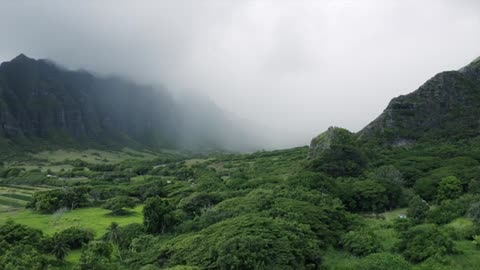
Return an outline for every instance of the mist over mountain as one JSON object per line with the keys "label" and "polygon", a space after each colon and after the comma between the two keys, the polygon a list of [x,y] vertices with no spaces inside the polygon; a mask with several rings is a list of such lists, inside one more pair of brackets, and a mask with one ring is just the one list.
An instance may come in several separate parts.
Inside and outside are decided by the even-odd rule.
{"label": "mist over mountain", "polygon": [[65,69],[48,60],[35,60],[21,54],[9,62],[2,63],[0,67],[0,137],[15,143],[24,143],[38,140],[42,140],[45,144],[54,146],[83,145],[108,145],[146,147],[155,149],[166,148],[175,148],[195,150],[232,150],[241,151],[258,149],[258,138],[254,138],[253,130],[232,114],[223,111],[207,98],[199,94],[187,93],[175,99],[166,88],[149,86],[144,83],[139,83],[120,77],[108,77],[98,76],[86,71],[73,71]]}

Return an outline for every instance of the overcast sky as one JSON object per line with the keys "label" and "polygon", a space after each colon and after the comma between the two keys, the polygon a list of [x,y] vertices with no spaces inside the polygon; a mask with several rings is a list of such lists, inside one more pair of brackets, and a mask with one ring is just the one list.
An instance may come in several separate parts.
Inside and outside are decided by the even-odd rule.
{"label": "overcast sky", "polygon": [[189,89],[205,93],[222,108],[244,118],[272,128],[266,132],[283,147],[308,144],[311,138],[332,125],[344,127],[356,132],[381,113],[391,98],[414,91],[425,81],[440,71],[458,69],[480,55],[480,1],[476,0],[293,0],[231,0],[110,1],[62,0],[54,1],[0,0],[0,61],[6,61],[21,53],[37,58],[48,58],[70,68],[82,68],[105,74],[121,74],[142,82],[163,84],[173,91]]}

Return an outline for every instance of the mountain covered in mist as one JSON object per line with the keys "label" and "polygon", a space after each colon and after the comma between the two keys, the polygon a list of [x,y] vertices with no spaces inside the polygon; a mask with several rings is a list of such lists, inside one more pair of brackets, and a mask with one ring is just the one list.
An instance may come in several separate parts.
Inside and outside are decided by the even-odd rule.
{"label": "mountain covered in mist", "polygon": [[154,149],[167,148],[185,148],[199,150],[215,149],[242,150],[254,148],[253,135],[246,133],[246,123],[223,111],[205,97],[198,95],[185,95],[177,101],[166,89],[139,84],[120,77],[100,77],[85,71],[73,71],[62,68],[48,60],[35,60],[21,54],[9,62],[2,63],[0,67],[0,140],[11,145],[38,145],[40,141],[45,146],[87,146],[104,145],[145,147]]}

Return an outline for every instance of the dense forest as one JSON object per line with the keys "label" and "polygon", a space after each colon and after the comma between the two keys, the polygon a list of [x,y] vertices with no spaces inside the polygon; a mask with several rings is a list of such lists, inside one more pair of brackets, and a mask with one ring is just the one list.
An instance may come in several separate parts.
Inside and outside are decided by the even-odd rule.
{"label": "dense forest", "polygon": [[[480,204],[480,159],[479,142],[474,141],[453,143],[428,143],[408,148],[386,148],[379,152],[350,145],[336,144],[318,158],[309,158],[309,149],[304,147],[287,150],[246,154],[213,154],[209,156],[192,157],[177,153],[165,154],[161,157],[138,157],[115,163],[101,160],[104,153],[95,153],[98,158],[88,163],[85,157],[53,164],[41,159],[4,164],[1,171],[2,186],[18,192],[3,192],[1,198],[22,198],[21,189],[27,187],[44,187],[30,194],[24,210],[2,213],[3,223],[0,227],[1,249],[0,264],[3,269],[53,269],[360,269],[475,269],[480,253]],[[76,226],[75,213],[84,209],[91,212],[104,211],[100,218],[107,219],[135,217],[134,222],[121,224],[114,222],[99,229],[88,221]],[[18,165],[40,161],[42,168],[26,169]],[[36,220],[38,216],[46,216],[45,225]],[[67,167],[57,170],[60,164]],[[41,230],[44,225],[52,228]]]}

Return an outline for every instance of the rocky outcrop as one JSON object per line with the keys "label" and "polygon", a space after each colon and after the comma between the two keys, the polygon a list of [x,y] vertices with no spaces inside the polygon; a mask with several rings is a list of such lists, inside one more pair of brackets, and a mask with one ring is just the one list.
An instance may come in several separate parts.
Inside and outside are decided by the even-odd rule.
{"label": "rocky outcrop", "polygon": [[360,140],[367,140],[374,139],[392,145],[399,146],[411,144],[422,138],[461,138],[472,137],[480,135],[480,58],[458,71],[451,71],[439,73],[429,80],[416,91],[406,95],[394,98],[380,116],[364,128],[357,134]]}
{"label": "rocky outcrop", "polygon": [[347,130],[342,128],[336,127],[329,127],[328,130],[319,135],[313,139],[310,144],[309,157],[314,158],[322,155],[326,151],[330,150],[334,145],[350,146],[354,144],[355,139],[354,134]]}

